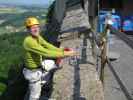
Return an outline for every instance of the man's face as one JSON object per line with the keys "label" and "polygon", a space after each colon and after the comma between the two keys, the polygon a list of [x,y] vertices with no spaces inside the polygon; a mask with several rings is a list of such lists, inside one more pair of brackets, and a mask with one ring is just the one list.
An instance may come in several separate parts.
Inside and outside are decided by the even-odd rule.
{"label": "man's face", "polygon": [[29,30],[32,36],[37,37],[38,37],[39,33],[40,33],[40,29],[39,25],[35,25],[31,26]]}

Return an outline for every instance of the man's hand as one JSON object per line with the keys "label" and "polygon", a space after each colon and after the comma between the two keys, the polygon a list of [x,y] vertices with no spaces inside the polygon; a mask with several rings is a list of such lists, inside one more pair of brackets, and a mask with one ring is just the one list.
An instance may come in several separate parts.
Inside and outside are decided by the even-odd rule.
{"label": "man's hand", "polygon": [[70,51],[64,51],[64,56],[77,56],[78,54],[76,51],[72,50]]}

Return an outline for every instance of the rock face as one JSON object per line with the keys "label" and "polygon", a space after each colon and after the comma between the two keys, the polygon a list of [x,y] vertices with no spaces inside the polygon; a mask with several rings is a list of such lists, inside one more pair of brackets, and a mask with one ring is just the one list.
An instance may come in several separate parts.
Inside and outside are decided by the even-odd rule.
{"label": "rock face", "polygon": [[[85,39],[73,39],[75,40],[70,40],[62,42],[62,46],[65,47],[69,47],[74,48],[79,47],[80,49],[81,55],[80,59],[77,58],[75,61],[77,63],[70,64],[70,61],[72,61],[72,58],[68,58],[64,59],[64,61],[63,68],[57,71],[54,76],[53,92],[52,93],[51,98],[53,98],[56,100],[104,100],[103,92],[103,88],[101,82],[98,77],[96,70],[95,64],[95,60],[92,57],[90,45],[89,39],[83,40]],[[83,42],[85,48],[80,48],[81,43],[82,44]],[[86,40],[86,44],[85,42]]]}
{"label": "rock face", "polygon": [[[94,58],[92,56],[92,52],[90,40],[88,37],[83,35],[83,37],[74,37],[75,33],[78,34],[83,33],[88,31],[90,27],[90,25],[88,21],[88,18],[81,6],[82,5],[78,4],[77,5],[67,8],[66,11],[65,16],[60,27],[61,33],[63,33],[59,36],[63,38],[68,37],[73,37],[68,40],[62,41],[61,44],[62,47],[69,47],[75,49],[79,52],[80,56],[76,57],[66,58],[63,59],[64,63],[62,69],[59,70],[55,72],[53,79],[53,89],[49,100],[104,100],[102,83],[101,82],[99,79],[96,69],[96,62]],[[43,95],[42,98],[41,100],[43,100]]]}
{"label": "rock face", "polygon": [[64,33],[69,32],[73,32],[78,31],[76,32],[81,32],[85,30],[90,28],[90,24],[89,24],[87,15],[85,13],[80,4],[78,4],[78,5],[67,8],[66,15],[62,23],[61,28],[61,32]]}

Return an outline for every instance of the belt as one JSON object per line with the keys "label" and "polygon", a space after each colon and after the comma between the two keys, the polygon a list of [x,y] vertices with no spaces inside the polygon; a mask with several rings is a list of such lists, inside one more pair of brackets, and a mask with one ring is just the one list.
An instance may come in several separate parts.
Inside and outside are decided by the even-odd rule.
{"label": "belt", "polygon": [[37,66],[39,67],[32,68],[28,67],[24,67],[27,69],[32,70],[42,69],[42,66]]}

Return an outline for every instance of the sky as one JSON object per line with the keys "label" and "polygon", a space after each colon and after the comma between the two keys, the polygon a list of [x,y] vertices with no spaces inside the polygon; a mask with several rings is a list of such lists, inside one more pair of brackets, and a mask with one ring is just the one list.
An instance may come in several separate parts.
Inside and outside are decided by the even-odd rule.
{"label": "sky", "polygon": [[41,5],[46,4],[47,5],[51,3],[51,2],[55,0],[0,0],[0,4],[4,3],[9,4],[21,4],[32,5],[30,4]]}

